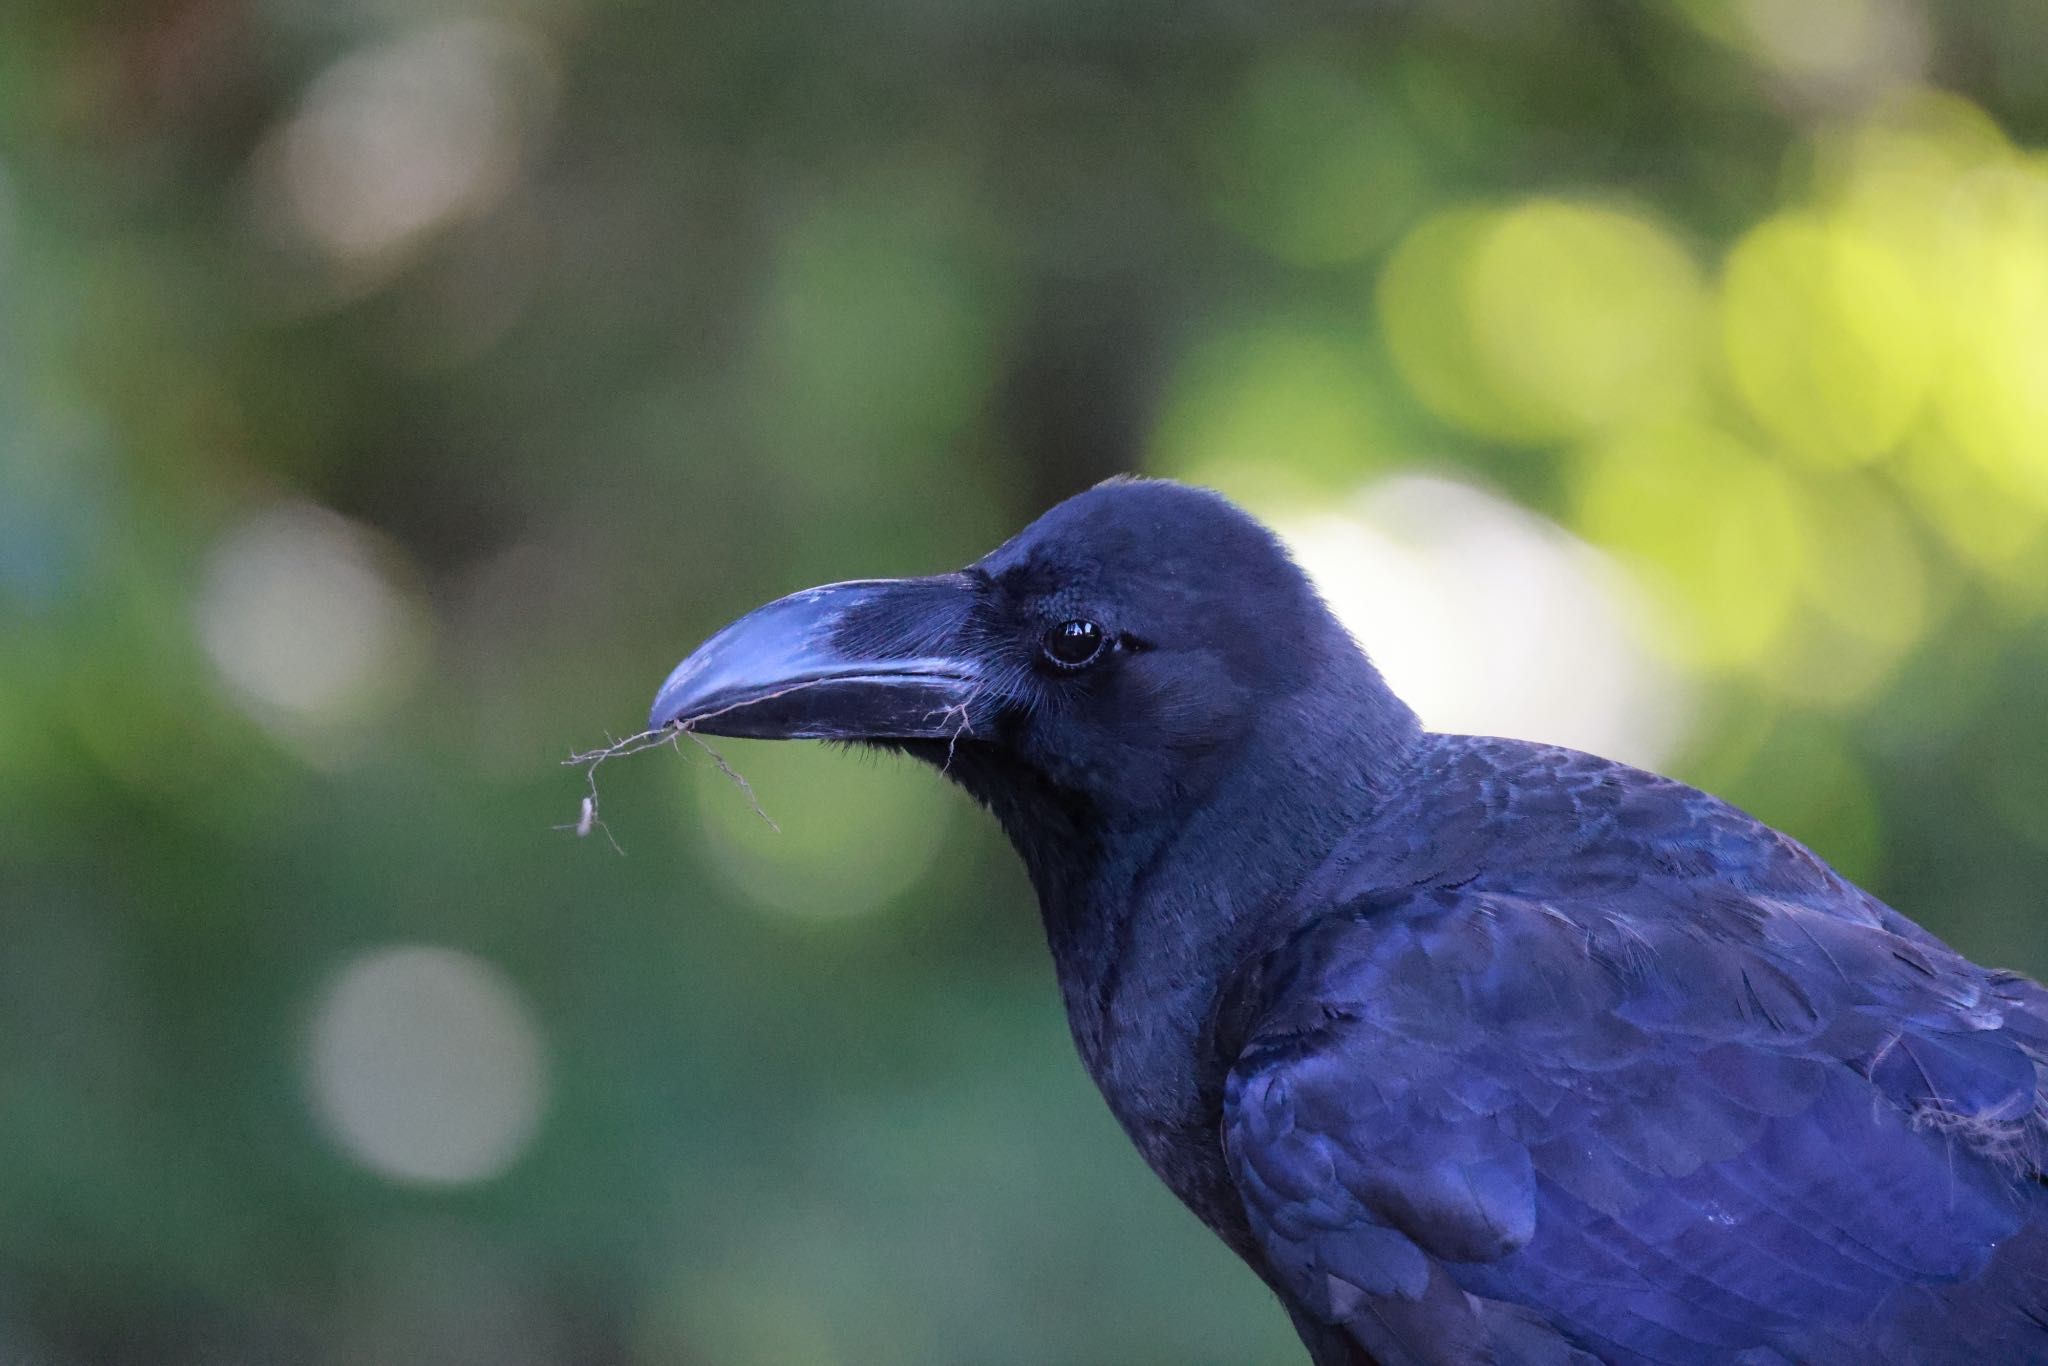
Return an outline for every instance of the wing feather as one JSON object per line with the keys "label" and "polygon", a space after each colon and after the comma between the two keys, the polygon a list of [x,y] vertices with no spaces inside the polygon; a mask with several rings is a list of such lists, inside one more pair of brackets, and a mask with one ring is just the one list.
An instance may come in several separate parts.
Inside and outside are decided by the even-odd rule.
{"label": "wing feather", "polygon": [[1575,905],[1467,889],[1381,900],[1315,921],[1250,973],[1253,1024],[1225,1088],[1224,1140],[1231,1171],[1272,1271],[1310,1313],[1384,1362],[1569,1360],[1925,1363],[2048,1358],[2048,1206],[2042,1186],[2044,998],[2030,982],[1980,970],[1923,935],[1905,936],[1883,920],[1713,892],[1687,907],[1620,898]]}

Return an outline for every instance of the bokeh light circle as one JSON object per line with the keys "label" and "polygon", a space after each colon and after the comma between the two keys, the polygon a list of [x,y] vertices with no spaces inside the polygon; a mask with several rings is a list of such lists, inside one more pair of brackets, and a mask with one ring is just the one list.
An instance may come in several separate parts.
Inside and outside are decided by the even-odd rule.
{"label": "bokeh light circle", "polygon": [[518,989],[496,968],[469,953],[433,945],[396,945],[365,952],[337,969],[312,1011],[306,1062],[311,1104],[323,1130],[354,1160],[379,1174],[401,1182],[442,1185],[478,1182],[500,1175],[518,1159],[537,1131],[548,1093],[548,1067],[541,1029]]}
{"label": "bokeh light circle", "polygon": [[716,746],[734,772],[744,777],[770,822],[716,765],[686,745],[682,751],[697,761],[687,769],[711,864],[748,903],[806,919],[841,919],[880,909],[914,886],[929,870],[941,848],[957,799],[925,765],[891,755],[838,753],[814,744],[717,740]]}
{"label": "bokeh light circle", "polygon": [[1825,467],[1867,462],[1895,446],[1919,411],[1933,374],[1935,333],[1922,286],[1906,263],[1879,241],[1847,223],[1797,213],[1778,216],[1749,233],[1730,253],[1723,289],[1723,336],[1728,369],[1751,414],[1795,453]]}
{"label": "bokeh light circle", "polygon": [[425,616],[388,570],[393,553],[362,529],[326,509],[298,500],[267,507],[229,530],[212,546],[193,611],[200,643],[225,682],[259,720],[329,724],[363,719],[391,705],[416,676],[423,662]]}
{"label": "bokeh light circle", "polygon": [[434,232],[495,206],[516,181],[526,149],[552,115],[556,78],[548,45],[532,31],[501,20],[463,19],[436,24],[342,57],[310,84],[298,109],[259,152],[254,169],[258,200],[274,221],[337,264],[390,267]]}
{"label": "bokeh light circle", "polygon": [[1560,527],[1484,489],[1438,476],[1407,474],[1370,484],[1335,512],[1279,514],[1275,525],[1338,617],[1372,657],[1389,683],[1434,730],[1511,736],[1568,745],[1651,767],[1667,759],[1683,733],[1690,709],[1682,679],[1650,648],[1649,606],[1619,566]]}
{"label": "bokeh light circle", "polygon": [[1395,363],[1417,397],[1441,418],[1478,435],[1534,443],[1586,437],[1683,402],[1695,383],[1705,299],[1692,260],[1668,231],[1645,216],[1603,205],[1540,198],[1502,209],[1458,209],[1435,215],[1417,227],[1394,252],[1379,282],[1378,308]]}

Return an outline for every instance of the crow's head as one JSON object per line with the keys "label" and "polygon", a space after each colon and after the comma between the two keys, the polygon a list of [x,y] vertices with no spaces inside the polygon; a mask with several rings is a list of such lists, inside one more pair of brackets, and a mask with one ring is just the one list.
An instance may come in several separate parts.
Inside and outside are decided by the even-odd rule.
{"label": "crow's head", "polygon": [[875,741],[939,763],[1014,826],[1022,802],[1035,809],[1050,803],[1109,822],[1142,819],[1199,796],[1230,769],[1249,736],[1298,727],[1304,709],[1341,712],[1344,728],[1411,730],[1409,718],[1270,532],[1218,494],[1162,481],[1116,479],[1057,506],[984,559],[960,572],[926,578],[849,582],[800,592],[760,608],[719,632],[674,670],[655,700],[650,723],[721,735]]}

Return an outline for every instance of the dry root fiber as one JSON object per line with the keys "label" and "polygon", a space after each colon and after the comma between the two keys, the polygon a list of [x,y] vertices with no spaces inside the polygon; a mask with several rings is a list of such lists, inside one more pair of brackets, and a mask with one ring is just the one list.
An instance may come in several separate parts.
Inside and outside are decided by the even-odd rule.
{"label": "dry root fiber", "polygon": [[587,789],[580,802],[577,820],[553,828],[575,832],[579,839],[588,837],[595,830],[601,830],[617,853],[625,853],[599,813],[597,770],[606,760],[634,755],[659,747],[672,747],[681,756],[680,742],[685,736],[702,749],[745,797],[754,813],[779,833],[779,826],[764,810],[749,783],[707,741],[684,724],[674,724],[614,740],[597,749],[571,754],[562,764],[585,770]]}

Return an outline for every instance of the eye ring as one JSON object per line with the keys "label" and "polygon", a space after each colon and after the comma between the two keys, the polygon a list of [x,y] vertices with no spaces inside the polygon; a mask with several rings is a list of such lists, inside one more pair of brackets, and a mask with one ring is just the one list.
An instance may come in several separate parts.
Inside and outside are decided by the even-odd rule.
{"label": "eye ring", "polygon": [[1042,638],[1041,649],[1048,661],[1061,670],[1074,671],[1087,667],[1102,656],[1108,646],[1108,636],[1097,623],[1083,619],[1069,619],[1048,629]]}

